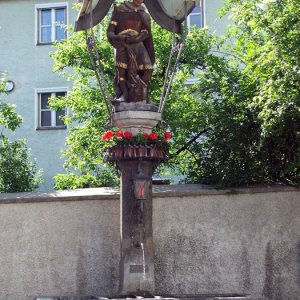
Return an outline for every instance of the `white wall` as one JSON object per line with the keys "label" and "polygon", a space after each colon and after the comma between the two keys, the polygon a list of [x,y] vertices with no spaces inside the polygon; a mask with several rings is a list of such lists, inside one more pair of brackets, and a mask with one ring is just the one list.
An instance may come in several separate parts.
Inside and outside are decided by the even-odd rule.
{"label": "white wall", "polygon": [[[300,291],[300,189],[271,187],[248,189],[241,189],[236,192],[210,189],[197,185],[155,187],[153,209],[156,295],[177,294],[220,294],[237,293],[264,296],[271,300],[298,300]],[[11,300],[29,300],[36,296],[86,295],[107,296],[116,293],[118,285],[119,239],[119,196],[116,190],[102,188],[47,194],[29,193],[0,195],[0,267],[0,299]]]}
{"label": "white wall", "polygon": [[[37,1],[29,0],[27,1],[0,1],[0,70],[8,72],[8,79],[14,81],[16,87],[8,96],[2,95],[3,98],[7,99],[12,103],[17,105],[16,111],[22,115],[24,122],[11,138],[26,138],[32,151],[32,157],[37,158],[37,166],[44,169],[44,183],[41,187],[41,190],[47,190],[52,189],[53,185],[52,177],[57,173],[63,171],[63,162],[60,151],[65,143],[65,138],[67,134],[67,130],[36,130],[36,122],[37,114],[35,88],[71,87],[71,83],[67,82],[65,78],[62,78],[52,72],[53,62],[49,55],[49,51],[55,51],[54,47],[50,45],[45,45],[37,46],[35,34],[35,4],[61,2],[59,1],[47,1],[43,0]],[[69,1],[69,22],[74,23],[77,12],[72,10],[72,1]]]}

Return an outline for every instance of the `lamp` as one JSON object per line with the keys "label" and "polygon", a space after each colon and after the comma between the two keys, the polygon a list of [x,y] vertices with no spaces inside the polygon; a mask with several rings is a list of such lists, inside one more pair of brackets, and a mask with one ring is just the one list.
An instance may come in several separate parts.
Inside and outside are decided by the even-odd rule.
{"label": "lamp", "polygon": [[142,169],[141,168],[138,172],[137,176],[133,179],[134,188],[135,198],[138,200],[145,200],[147,199],[149,187],[151,182],[151,177],[147,176],[144,174]]}
{"label": "lamp", "polygon": [[9,80],[8,80],[6,84],[6,92],[10,92],[14,89],[15,85],[13,81]]}

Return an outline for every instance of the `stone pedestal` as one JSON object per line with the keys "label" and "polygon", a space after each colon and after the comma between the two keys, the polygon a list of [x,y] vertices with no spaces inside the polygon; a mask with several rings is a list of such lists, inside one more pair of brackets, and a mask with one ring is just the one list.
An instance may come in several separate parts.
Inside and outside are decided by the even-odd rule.
{"label": "stone pedestal", "polygon": [[117,163],[121,171],[121,196],[120,200],[121,218],[121,249],[120,272],[120,280],[119,295],[124,295],[147,296],[154,295],[155,290],[154,273],[153,248],[152,221],[152,182],[147,186],[145,192],[148,198],[144,200],[139,200],[135,198],[133,180],[137,175],[139,169],[142,169],[145,175],[152,178],[154,167],[154,162],[150,160],[142,161],[136,159],[131,160],[119,160]]}
{"label": "stone pedestal", "polygon": [[[118,296],[135,296],[152,297],[155,291],[153,249],[152,216],[152,176],[156,166],[167,156],[167,150],[153,145],[124,145],[119,147],[114,147],[107,150],[106,157],[108,161],[116,163],[121,173],[120,203],[121,207],[121,248],[120,271],[120,282]],[[155,126],[161,121],[161,113],[157,113],[158,107],[152,104],[143,103],[120,103],[115,106],[115,110],[112,116],[112,124],[120,130],[124,132],[128,131],[135,135],[139,133],[146,133],[150,134]],[[134,181],[141,170],[144,176],[148,177],[148,184],[144,188],[146,199],[139,199],[135,196],[134,189]]]}
{"label": "stone pedestal", "polygon": [[[167,149],[158,148],[155,146],[128,145],[123,147],[111,148],[107,150],[106,157],[108,161],[116,163],[121,172],[120,199],[121,221],[121,239],[120,280],[118,296],[137,296],[150,297],[154,295],[155,289],[154,272],[153,249],[152,210],[152,179],[153,173],[157,165],[167,157],[168,153]],[[134,181],[141,172],[148,180],[144,188],[145,200],[137,199],[134,190]]]}
{"label": "stone pedestal", "polygon": [[113,114],[112,119],[112,124],[116,127],[123,131],[127,131],[132,132],[134,136],[141,131],[143,132],[150,133],[155,126],[161,121],[161,113],[158,113],[155,106],[148,104],[131,104],[130,108],[125,109],[125,105],[124,107],[120,105]]}

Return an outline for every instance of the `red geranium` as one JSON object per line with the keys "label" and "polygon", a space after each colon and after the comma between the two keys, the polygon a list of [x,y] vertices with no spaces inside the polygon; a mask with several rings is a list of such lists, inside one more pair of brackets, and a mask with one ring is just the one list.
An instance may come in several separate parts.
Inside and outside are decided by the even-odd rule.
{"label": "red geranium", "polygon": [[165,140],[168,140],[172,138],[172,136],[171,132],[167,131],[164,133],[164,136]]}
{"label": "red geranium", "polygon": [[143,136],[147,139],[149,139],[149,134],[145,132],[144,131]]}
{"label": "red geranium", "polygon": [[109,140],[109,144],[121,145],[126,144],[134,144],[141,145],[139,144],[154,145],[161,145],[168,142],[172,137],[171,131],[167,131],[163,133],[159,133],[153,132],[149,133],[145,132],[141,132],[135,135],[133,135],[133,133],[129,131],[123,131],[125,132],[121,131],[123,130],[115,131],[110,130],[105,132],[102,136],[102,140],[107,141]]}
{"label": "red geranium", "polygon": [[120,129],[120,131],[116,132],[115,135],[117,138],[122,138],[123,137],[123,133]]}
{"label": "red geranium", "polygon": [[126,130],[123,134],[123,137],[129,139],[133,137],[133,134],[131,132],[127,131]]}
{"label": "red geranium", "polygon": [[113,132],[112,131],[109,131],[105,132],[102,136],[102,140],[107,140],[112,138],[113,136]]}
{"label": "red geranium", "polygon": [[158,139],[158,134],[152,132],[149,136],[149,138],[152,142],[153,141]]}

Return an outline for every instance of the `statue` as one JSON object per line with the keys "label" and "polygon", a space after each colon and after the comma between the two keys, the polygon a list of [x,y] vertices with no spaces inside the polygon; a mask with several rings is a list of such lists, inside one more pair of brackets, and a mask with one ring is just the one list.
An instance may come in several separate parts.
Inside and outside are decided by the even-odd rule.
{"label": "statue", "polygon": [[145,1],[143,0],[134,0],[131,2],[127,1],[115,7],[110,22],[107,32],[108,39],[111,44],[116,50],[115,67],[116,65],[116,74],[114,82],[115,96],[114,102],[138,102],[149,103],[148,94],[148,90],[152,74],[153,67],[155,59],[154,49],[151,28],[150,17],[141,4]]}
{"label": "statue", "polygon": [[[155,59],[153,41],[149,14],[145,11],[144,6],[156,22],[171,32],[180,33],[181,24],[186,16],[195,5],[195,0],[128,0],[115,7],[107,31],[108,40],[116,50],[116,75],[114,80],[115,98],[112,103],[115,107],[107,107],[110,115],[110,124],[119,129],[117,136],[121,138],[115,146],[108,148],[105,156],[108,162],[116,164],[121,172],[120,199],[120,257],[119,290],[116,298],[141,296],[146,297],[154,297],[155,288],[153,238],[152,219],[152,179],[153,173],[157,166],[168,158],[168,147],[159,141],[155,142],[150,137],[153,130],[162,120],[162,112],[160,108],[148,99],[148,90],[151,79]],[[76,23],[76,30],[86,30],[98,24],[106,15],[115,0],[80,0],[82,4],[78,19]],[[146,140],[141,143],[133,137],[141,133]],[[102,83],[97,76],[100,88]],[[169,80],[169,88],[173,81]]]}

